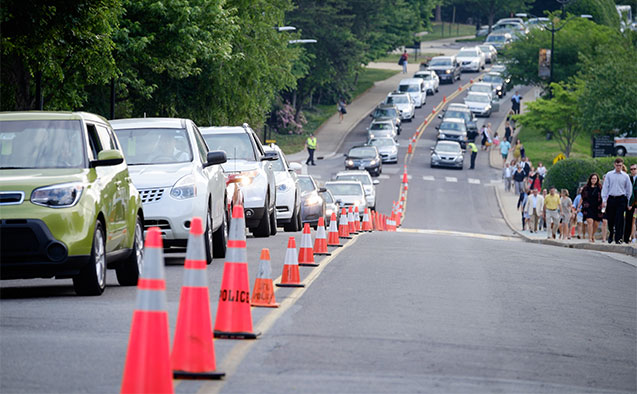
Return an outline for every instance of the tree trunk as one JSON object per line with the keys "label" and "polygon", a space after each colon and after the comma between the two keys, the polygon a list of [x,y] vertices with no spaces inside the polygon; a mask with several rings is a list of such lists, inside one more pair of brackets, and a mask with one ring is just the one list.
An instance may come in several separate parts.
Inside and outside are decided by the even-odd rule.
{"label": "tree trunk", "polygon": [[489,28],[488,33],[491,33],[494,19],[495,15],[495,1],[493,0],[489,2],[488,17],[488,24]]}
{"label": "tree trunk", "polygon": [[11,62],[10,66],[11,71],[9,73],[9,83],[13,83],[15,87],[15,108],[12,110],[34,110],[35,99],[31,91],[31,76],[21,59],[16,57]]}
{"label": "tree trunk", "polygon": [[440,22],[442,21],[441,12],[441,5],[437,5],[436,7],[435,16],[435,20],[436,22]]}

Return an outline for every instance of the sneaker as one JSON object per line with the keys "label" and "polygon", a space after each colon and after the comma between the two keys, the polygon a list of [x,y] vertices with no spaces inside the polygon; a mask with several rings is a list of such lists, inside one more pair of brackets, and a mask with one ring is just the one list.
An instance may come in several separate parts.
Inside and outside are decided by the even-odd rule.
{"label": "sneaker", "polygon": [[624,243],[623,242],[622,240],[619,240],[614,242],[619,245]]}

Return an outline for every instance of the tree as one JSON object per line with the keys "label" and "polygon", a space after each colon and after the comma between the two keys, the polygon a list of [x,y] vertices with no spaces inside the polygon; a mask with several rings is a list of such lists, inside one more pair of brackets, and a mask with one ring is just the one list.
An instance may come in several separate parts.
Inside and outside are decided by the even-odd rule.
{"label": "tree", "polygon": [[576,15],[588,14],[592,16],[592,20],[595,22],[615,29],[619,27],[619,16],[615,7],[615,2],[612,0],[578,0],[570,3],[566,6],[565,11]]}
{"label": "tree", "polygon": [[496,16],[500,15],[508,17],[511,13],[524,12],[533,4],[534,0],[451,0],[450,3],[459,6],[464,6],[473,10],[474,10],[475,15],[487,15],[489,29],[493,26]]}
{"label": "tree", "polygon": [[557,141],[561,150],[567,158],[569,156],[574,142],[582,130],[579,120],[581,116],[578,105],[578,99],[581,92],[581,86],[562,83],[552,83],[551,88],[553,91],[553,99],[541,98],[526,105],[527,112],[516,117],[523,126],[535,128],[552,134]]}
{"label": "tree", "polygon": [[2,59],[1,78],[2,110],[25,110],[37,108],[36,81],[41,80],[45,108],[50,110],[76,108],[82,105],[87,99],[86,86],[90,84],[102,84],[109,80],[116,72],[113,56],[112,32],[116,29],[121,8],[119,0],[70,0],[36,1],[5,0],[0,11]]}

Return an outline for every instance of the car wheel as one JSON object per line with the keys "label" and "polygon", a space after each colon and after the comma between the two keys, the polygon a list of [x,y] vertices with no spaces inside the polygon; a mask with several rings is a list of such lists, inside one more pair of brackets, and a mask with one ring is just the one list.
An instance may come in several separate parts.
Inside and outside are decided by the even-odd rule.
{"label": "car wheel", "polygon": [[143,268],[144,240],[143,226],[141,217],[137,217],[134,232],[134,240],[132,250],[128,258],[118,264],[115,269],[118,282],[121,286],[133,286],[137,285],[138,280],[142,272]]}
{"label": "car wheel", "polygon": [[253,230],[253,235],[260,238],[269,236],[271,231],[270,226],[269,202],[268,196],[266,196],[264,207],[264,212],[263,216],[260,221],[258,226]]}
{"label": "car wheel", "polygon": [[270,235],[276,235],[278,230],[277,220],[277,216],[275,215],[277,214],[276,207],[274,207],[271,214],[270,215]]}
{"label": "car wheel", "polygon": [[213,237],[213,257],[218,258],[225,258],[226,254],[227,247],[228,231],[228,213],[224,210],[223,218],[221,226],[214,232]]}
{"label": "car wheel", "polygon": [[[294,210],[293,214],[290,220],[290,222],[284,225],[284,231],[289,232],[294,232],[299,231],[299,222],[300,214],[296,208],[292,208],[294,209]],[[296,207],[296,200],[294,206],[295,207]]]}
{"label": "car wheel", "polygon": [[213,226],[212,215],[209,208],[206,215],[206,227],[204,233],[205,250],[206,260],[207,265],[212,263],[214,251],[213,238]]}
{"label": "car wheel", "polygon": [[616,147],[615,151],[617,156],[625,156],[626,154],[626,149],[624,147],[620,146],[618,147]]}
{"label": "car wheel", "polygon": [[101,295],[105,288],[106,278],[105,237],[103,227],[101,222],[97,221],[95,225],[95,229],[92,248],[88,264],[81,270],[79,274],[72,278],[75,291],[78,295],[90,296],[95,295]]}

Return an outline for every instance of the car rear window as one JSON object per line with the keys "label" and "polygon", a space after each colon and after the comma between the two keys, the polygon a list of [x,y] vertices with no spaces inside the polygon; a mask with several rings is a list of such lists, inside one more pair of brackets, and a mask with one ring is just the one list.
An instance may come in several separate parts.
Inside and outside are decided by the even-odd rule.
{"label": "car rear window", "polygon": [[400,84],[398,90],[401,92],[420,92],[419,86],[416,84]]}
{"label": "car rear window", "polygon": [[336,184],[332,184],[326,183],[325,187],[332,192],[332,194],[336,196],[343,195],[364,195],[364,190],[363,192],[361,184],[352,183]]}
{"label": "car rear window", "polygon": [[115,131],[120,142],[128,165],[147,165],[188,162],[192,161],[193,155],[191,147],[186,129],[158,128],[141,128],[137,129],[119,129]]}
{"label": "car rear window", "polygon": [[367,185],[371,185],[372,183],[367,175],[351,175],[347,174],[349,175],[338,175],[335,180],[353,180],[360,181],[362,184]]}
{"label": "car rear window", "polygon": [[1,169],[22,168],[85,168],[87,161],[81,120],[17,120],[0,122],[0,165]]}
{"label": "car rear window", "polygon": [[249,135],[245,133],[230,133],[226,134],[220,133],[203,134],[209,149],[211,150],[221,150],[225,151],[228,159],[231,160],[237,160],[235,159],[254,161],[256,160],[254,149]]}

